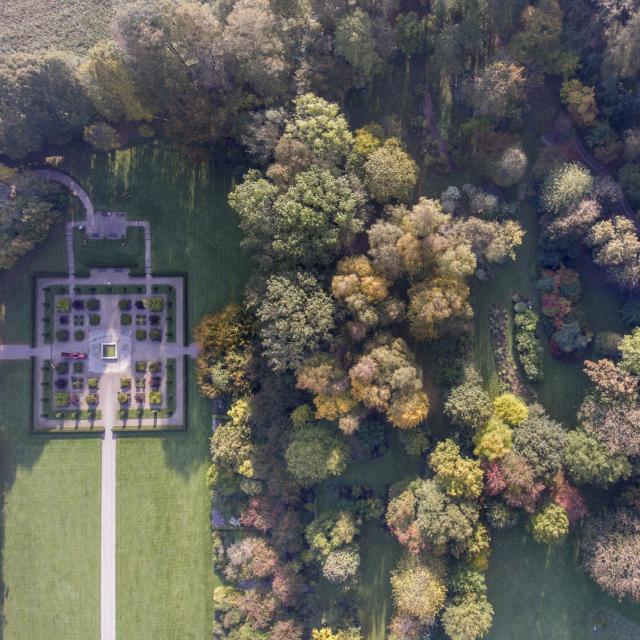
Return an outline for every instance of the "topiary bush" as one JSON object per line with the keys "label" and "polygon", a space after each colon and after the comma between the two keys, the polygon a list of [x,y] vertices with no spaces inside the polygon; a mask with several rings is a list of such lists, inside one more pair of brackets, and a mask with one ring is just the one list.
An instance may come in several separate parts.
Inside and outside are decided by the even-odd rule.
{"label": "topiary bush", "polygon": [[142,341],[146,340],[147,338],[147,331],[144,329],[137,329],[135,335],[137,340]]}
{"label": "topiary bush", "polygon": [[90,314],[89,317],[89,324],[92,326],[99,326],[101,321],[101,316],[98,314]]}
{"label": "topiary bush", "polygon": [[85,338],[85,332],[82,330],[75,330],[74,335],[74,340],[77,341],[83,341]]}
{"label": "topiary bush", "polygon": [[92,298],[86,301],[86,308],[90,311],[96,311],[100,309],[100,300],[95,298]]}
{"label": "topiary bush", "polygon": [[61,329],[56,332],[55,336],[57,341],[62,342],[66,342],[69,340],[70,334],[68,330]]}
{"label": "topiary bush", "polygon": [[132,324],[132,318],[131,314],[127,313],[123,313],[120,317],[120,321],[122,326],[128,326]]}

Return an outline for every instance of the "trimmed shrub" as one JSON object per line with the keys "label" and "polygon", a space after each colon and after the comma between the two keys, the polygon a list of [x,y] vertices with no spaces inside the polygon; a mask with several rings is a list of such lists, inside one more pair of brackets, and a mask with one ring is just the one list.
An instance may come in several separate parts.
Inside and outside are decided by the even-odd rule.
{"label": "trimmed shrub", "polygon": [[149,332],[149,338],[153,341],[160,341],[162,336],[161,331],[158,329],[152,328]]}
{"label": "trimmed shrub", "polygon": [[63,342],[67,342],[69,340],[70,334],[68,330],[65,330],[61,329],[56,332],[55,336],[57,341]]}
{"label": "trimmed shrub", "polygon": [[56,310],[60,312],[66,313],[71,310],[71,302],[70,298],[66,297],[56,298]]}
{"label": "trimmed shrub", "polygon": [[100,300],[95,298],[92,298],[86,301],[86,308],[90,311],[96,311],[100,309]]}
{"label": "trimmed shrub", "polygon": [[120,299],[118,303],[119,309],[122,311],[128,311],[131,309],[132,303],[130,299]]}
{"label": "trimmed shrub", "polygon": [[85,398],[86,403],[90,406],[94,406],[97,405],[98,401],[98,395],[94,393],[89,393]]}
{"label": "trimmed shrub", "polygon": [[98,314],[90,314],[89,317],[89,324],[92,326],[99,326],[101,321],[101,316]]}
{"label": "trimmed shrub", "polygon": [[135,371],[138,373],[145,373],[147,369],[147,363],[144,361],[136,361],[135,366]]}
{"label": "trimmed shrub", "polygon": [[98,378],[94,377],[88,379],[88,385],[89,389],[97,389],[99,384],[99,382]]}
{"label": "trimmed shrub", "polygon": [[65,407],[69,405],[70,396],[69,392],[63,391],[59,391],[55,393],[55,407]]}
{"label": "trimmed shrub", "polygon": [[[85,332],[82,330],[76,330],[74,333],[74,340],[77,341],[83,341],[85,338]],[[83,364],[81,363],[75,363],[78,364]]]}
{"label": "trimmed shrub", "polygon": [[69,363],[64,361],[60,362],[56,365],[55,369],[58,374],[64,375],[68,373],[69,369]]}
{"label": "trimmed shrub", "polygon": [[84,371],[84,363],[82,362],[74,362],[73,365],[73,369],[74,373],[83,373]]}
{"label": "trimmed shrub", "polygon": [[142,341],[147,339],[147,331],[144,329],[137,329],[135,335],[137,340],[138,340]]}
{"label": "trimmed shrub", "polygon": [[160,312],[164,309],[165,303],[164,298],[160,296],[151,296],[146,302],[146,308],[153,312]]}
{"label": "trimmed shrub", "polygon": [[149,401],[150,405],[157,406],[161,405],[162,403],[162,393],[159,391],[152,391],[150,392],[149,393]]}
{"label": "trimmed shrub", "polygon": [[127,313],[123,313],[120,317],[120,321],[122,326],[128,326],[132,324],[132,318],[131,314]]}

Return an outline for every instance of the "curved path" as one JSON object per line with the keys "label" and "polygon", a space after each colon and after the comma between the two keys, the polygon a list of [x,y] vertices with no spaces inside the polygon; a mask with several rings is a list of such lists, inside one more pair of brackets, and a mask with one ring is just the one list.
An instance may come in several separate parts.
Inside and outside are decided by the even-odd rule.
{"label": "curved path", "polygon": [[94,221],[95,209],[90,197],[80,183],[70,176],[60,171],[53,169],[34,169],[33,173],[49,180],[57,182],[67,187],[75,197],[79,199],[85,209],[87,219],[86,222],[88,226],[92,226]]}

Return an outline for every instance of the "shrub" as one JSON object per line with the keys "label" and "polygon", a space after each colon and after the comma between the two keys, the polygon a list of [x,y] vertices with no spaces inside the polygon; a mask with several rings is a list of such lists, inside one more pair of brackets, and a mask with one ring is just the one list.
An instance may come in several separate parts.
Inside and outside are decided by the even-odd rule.
{"label": "shrub", "polygon": [[147,365],[146,361],[136,361],[135,366],[135,371],[139,373],[145,373],[147,369]]}
{"label": "shrub", "polygon": [[517,523],[519,518],[519,514],[517,510],[509,508],[506,504],[498,500],[494,500],[487,505],[486,514],[489,525],[496,529],[502,530],[514,527]]}
{"label": "shrub", "polygon": [[147,331],[144,329],[137,329],[135,335],[137,340],[142,341],[147,339]]}
{"label": "shrub", "polygon": [[74,373],[83,373],[84,371],[84,363],[82,362],[74,362],[73,365],[73,369]]}
{"label": "shrub", "polygon": [[492,168],[492,176],[495,183],[502,187],[509,187],[519,182],[524,176],[527,166],[527,156],[520,147],[515,146],[506,149],[499,159]]}
{"label": "shrub", "polygon": [[524,402],[512,393],[504,393],[494,399],[493,403],[494,407],[494,414],[498,419],[502,420],[511,426],[516,426],[525,420],[528,415],[528,409]]}
{"label": "shrub", "polygon": [[160,341],[162,336],[161,332],[159,329],[153,328],[149,331],[149,336],[150,340],[155,341]]}
{"label": "shrub", "polygon": [[71,302],[70,298],[66,297],[60,297],[56,299],[56,310],[63,313],[68,313],[71,309]]}
{"label": "shrub", "polygon": [[95,298],[92,298],[86,301],[86,308],[90,311],[96,311],[100,309],[100,300]]}
{"label": "shrub", "polygon": [[62,389],[66,389],[68,385],[68,381],[67,378],[57,378],[55,382],[55,384],[56,388],[62,390]]}
{"label": "shrub", "polygon": [[549,212],[556,214],[565,212],[571,205],[576,204],[590,192],[593,186],[593,179],[588,169],[577,163],[566,163],[550,173],[545,182],[541,197],[544,208]]}
{"label": "shrub", "polygon": [[162,404],[162,393],[159,391],[150,391],[149,394],[149,401],[150,405],[158,406]]}
{"label": "shrub", "polygon": [[89,317],[89,324],[92,326],[99,326],[101,321],[101,316],[98,314],[90,314]]}
{"label": "shrub", "polygon": [[64,375],[68,373],[69,369],[69,363],[64,361],[60,362],[56,365],[55,369],[58,374]]}
{"label": "shrub", "polygon": [[63,342],[67,342],[69,340],[70,334],[68,330],[65,330],[61,329],[56,332],[55,336],[57,341]]}
{"label": "shrub", "polygon": [[55,393],[55,407],[65,407],[69,405],[70,396],[69,392],[63,391],[59,391]]}
{"label": "shrub", "polygon": [[118,410],[118,417],[123,420],[127,418],[128,416],[128,409],[124,408],[122,408]]}
{"label": "shrub", "polygon": [[550,504],[542,510],[531,517],[531,525],[534,540],[544,544],[552,544],[557,542],[563,538],[569,532],[569,521],[566,510],[558,505]]}
{"label": "shrub", "polygon": [[130,299],[120,299],[118,303],[119,309],[122,311],[129,311],[131,308],[132,304]]}
{"label": "shrub", "polygon": [[123,389],[129,389],[131,386],[131,378],[123,377],[125,378],[120,378],[120,387]]}
{"label": "shrub", "polygon": [[[83,341],[85,338],[85,332],[82,330],[75,330],[74,333],[74,340],[77,341]],[[78,364],[82,364],[80,363],[75,363]]]}
{"label": "shrub", "polygon": [[164,297],[158,296],[151,296],[146,302],[146,306],[150,311],[155,312],[159,312],[163,310],[165,305]]}
{"label": "shrub", "polygon": [[594,342],[594,350],[598,355],[613,358],[620,357],[620,352],[619,347],[622,340],[622,336],[616,332],[603,331],[596,334]]}
{"label": "shrub", "polygon": [[98,395],[94,393],[89,393],[85,398],[87,405],[92,406],[97,405],[98,401]]}
{"label": "shrub", "polygon": [[132,324],[132,318],[131,314],[127,313],[123,313],[120,317],[120,321],[122,326],[128,326]]}
{"label": "shrub", "polygon": [[149,363],[149,371],[152,373],[159,373],[162,369],[162,367],[161,362],[157,361],[156,361]]}
{"label": "shrub", "polygon": [[539,322],[539,317],[533,310],[529,309],[521,312],[516,311],[514,319],[514,325],[516,349],[520,363],[527,379],[534,381],[542,381],[543,377],[543,349],[537,333],[537,329]]}
{"label": "shrub", "polygon": [[123,392],[118,392],[117,397],[118,403],[121,404],[125,404],[129,403],[130,399],[130,394]]}
{"label": "shrub", "polygon": [[102,151],[110,151],[120,148],[120,142],[118,134],[114,127],[104,122],[96,122],[84,128],[83,136],[84,140],[95,148]]}

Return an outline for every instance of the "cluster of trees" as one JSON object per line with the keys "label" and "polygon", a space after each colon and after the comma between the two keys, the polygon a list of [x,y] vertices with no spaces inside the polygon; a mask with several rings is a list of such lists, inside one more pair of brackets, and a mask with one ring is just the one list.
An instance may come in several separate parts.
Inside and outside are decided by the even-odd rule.
{"label": "cluster of trees", "polygon": [[66,194],[62,188],[29,172],[16,170],[0,165],[0,269],[10,269],[19,258],[26,254],[38,243],[46,237],[52,224],[60,219],[67,204]]}

